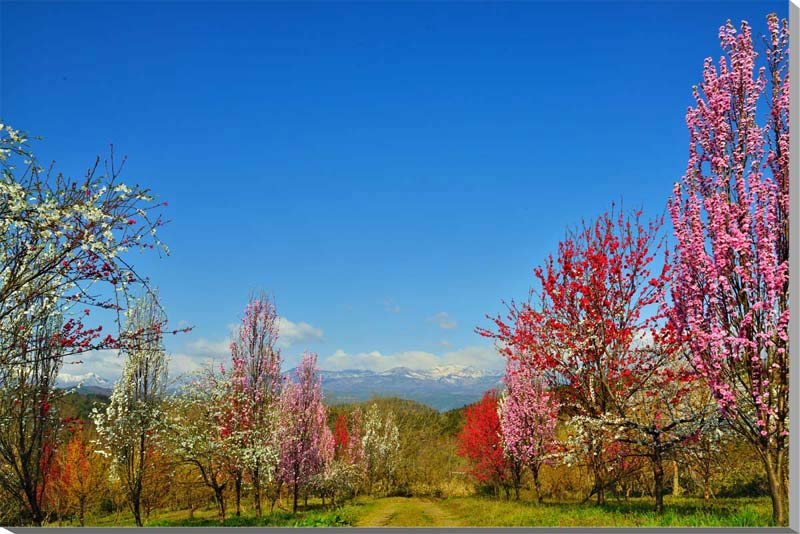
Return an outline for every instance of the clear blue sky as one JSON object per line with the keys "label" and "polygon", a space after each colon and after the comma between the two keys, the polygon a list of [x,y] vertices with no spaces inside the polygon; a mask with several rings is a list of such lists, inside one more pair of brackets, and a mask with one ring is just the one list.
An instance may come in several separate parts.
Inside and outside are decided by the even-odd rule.
{"label": "clear blue sky", "polygon": [[[36,152],[68,174],[79,175],[111,143],[129,158],[125,180],[150,185],[169,206],[170,225],[162,233],[173,254],[163,261],[142,256],[136,265],[158,285],[171,320],[195,325],[194,333],[169,342],[178,370],[224,349],[229,324],[237,322],[250,290],[263,287],[276,295],[279,311],[287,320],[284,351],[291,366],[305,347],[318,352],[325,367],[429,366],[437,362],[497,366],[489,343],[473,332],[486,313],[503,312],[502,299],[526,296],[534,267],[555,247],[566,226],[602,212],[615,198],[661,213],[672,186],[685,169],[688,136],[683,117],[706,56],[720,57],[717,29],[727,20],[747,19],[762,33],[767,12],[788,13],[787,2],[720,2],[463,4],[83,3],[0,3],[2,62],[0,118],[43,139]],[[91,364],[106,375],[117,365],[107,358]]]}

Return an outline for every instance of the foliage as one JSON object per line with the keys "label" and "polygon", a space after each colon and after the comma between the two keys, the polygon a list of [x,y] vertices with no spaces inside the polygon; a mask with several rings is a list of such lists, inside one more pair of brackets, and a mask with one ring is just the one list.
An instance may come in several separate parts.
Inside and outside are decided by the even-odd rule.
{"label": "foliage", "polygon": [[91,441],[81,425],[78,430],[73,432],[71,437],[66,446],[57,457],[58,469],[58,474],[53,482],[56,487],[55,491],[63,499],[61,510],[69,514],[77,515],[79,525],[84,526],[85,516],[95,508],[103,497],[103,490],[108,474],[109,465],[106,459],[96,451],[96,445]]}
{"label": "foliage", "polygon": [[8,347],[12,352],[17,350],[31,357],[29,362],[8,367],[0,366],[0,488],[24,513],[23,520],[39,525],[45,520],[50,481],[52,477],[56,452],[64,422],[57,412],[57,401],[60,395],[53,387],[62,361],[63,349],[59,339],[61,321],[57,315],[45,320],[36,315],[30,322],[21,314],[18,321],[25,334],[20,342]]}

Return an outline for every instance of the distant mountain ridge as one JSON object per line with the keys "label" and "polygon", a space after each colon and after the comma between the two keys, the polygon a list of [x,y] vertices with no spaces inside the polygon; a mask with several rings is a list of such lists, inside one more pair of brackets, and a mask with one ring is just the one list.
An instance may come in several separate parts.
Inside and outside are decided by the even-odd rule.
{"label": "distant mountain ridge", "polygon": [[441,366],[426,370],[399,367],[383,371],[358,370],[322,371],[323,391],[327,401],[331,403],[342,403],[363,401],[375,397],[393,396],[417,401],[443,411],[461,407],[475,402],[480,399],[485,391],[495,388],[502,389],[502,372],[490,370],[483,370],[470,366]]}
{"label": "distant mountain ridge", "polygon": [[[413,369],[406,367],[398,367],[383,371],[376,371],[360,369],[338,370],[321,370],[324,397],[328,403],[335,404],[364,401],[376,397],[398,397],[417,401],[442,411],[461,407],[479,401],[485,391],[495,388],[502,389],[502,372],[493,370],[484,370],[471,366],[450,365],[424,369]],[[57,387],[64,389],[76,389],[82,393],[110,395],[114,382],[90,372],[80,375],[60,373],[57,382]]]}
{"label": "distant mountain ridge", "polygon": [[60,372],[56,381],[56,387],[65,390],[76,390],[80,393],[86,393],[102,395],[106,396],[110,395],[113,387],[113,382],[92,372],[78,375]]}

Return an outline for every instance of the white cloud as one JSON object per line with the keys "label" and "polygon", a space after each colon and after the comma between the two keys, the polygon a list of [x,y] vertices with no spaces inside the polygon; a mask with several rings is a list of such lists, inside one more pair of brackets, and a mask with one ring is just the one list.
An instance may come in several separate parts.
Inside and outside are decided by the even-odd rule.
{"label": "white cloud", "polygon": [[431,317],[428,320],[438,325],[442,329],[453,329],[457,326],[457,322],[446,312],[442,311]]}
{"label": "white cloud", "polygon": [[[60,372],[61,376],[76,375],[83,375],[87,373],[94,373],[110,382],[115,382],[121,375],[125,357],[114,350],[102,350],[89,352],[71,359],[64,364]],[[189,373],[201,367],[210,362],[220,362],[225,360],[228,352],[220,352],[216,350],[224,346],[224,342],[215,343],[204,339],[198,339],[189,344],[193,350],[191,353],[167,353],[169,374],[170,378]]]}
{"label": "white cloud", "polygon": [[185,350],[194,357],[199,358],[209,358],[218,359],[226,356],[230,354],[231,337],[226,337],[225,339],[217,341],[209,340],[205,338],[198,338],[187,343]]}
{"label": "white cloud", "polygon": [[283,349],[300,343],[317,342],[324,340],[324,332],[320,329],[304,322],[300,322],[296,323],[280,316],[279,321],[279,344]]}
{"label": "white cloud", "polygon": [[492,346],[472,346],[439,354],[423,351],[405,351],[388,354],[384,354],[379,351],[363,352],[350,354],[341,349],[336,350],[333,354],[320,360],[320,367],[327,370],[348,369],[367,369],[375,371],[383,371],[397,367],[406,367],[414,369],[430,369],[434,367],[446,365],[465,366],[472,366],[482,369],[502,369],[504,365],[504,360]]}
{"label": "white cloud", "polygon": [[98,375],[110,381],[114,381],[120,376],[124,360],[124,357],[115,350],[101,350],[88,352],[84,354],[69,357],[62,367],[61,371],[66,375],[82,375],[90,372]]}
{"label": "white cloud", "polygon": [[384,307],[384,310],[390,313],[399,313],[401,310],[399,305],[390,299],[385,299],[383,303]]}

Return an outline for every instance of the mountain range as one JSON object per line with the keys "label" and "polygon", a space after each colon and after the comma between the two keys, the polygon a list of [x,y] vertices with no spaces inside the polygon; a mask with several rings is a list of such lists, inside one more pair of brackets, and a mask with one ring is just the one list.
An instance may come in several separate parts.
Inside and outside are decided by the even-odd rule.
{"label": "mountain range", "polygon": [[[345,370],[321,370],[324,397],[330,403],[335,404],[364,401],[376,397],[399,397],[423,403],[442,411],[461,407],[479,400],[485,391],[493,388],[502,389],[502,373],[498,371],[484,370],[473,367],[453,366],[441,366],[426,370],[398,367],[380,372],[359,369]],[[77,388],[79,392],[106,395],[110,394],[114,383],[92,372],[81,375],[60,374],[56,385],[64,390]]]}

